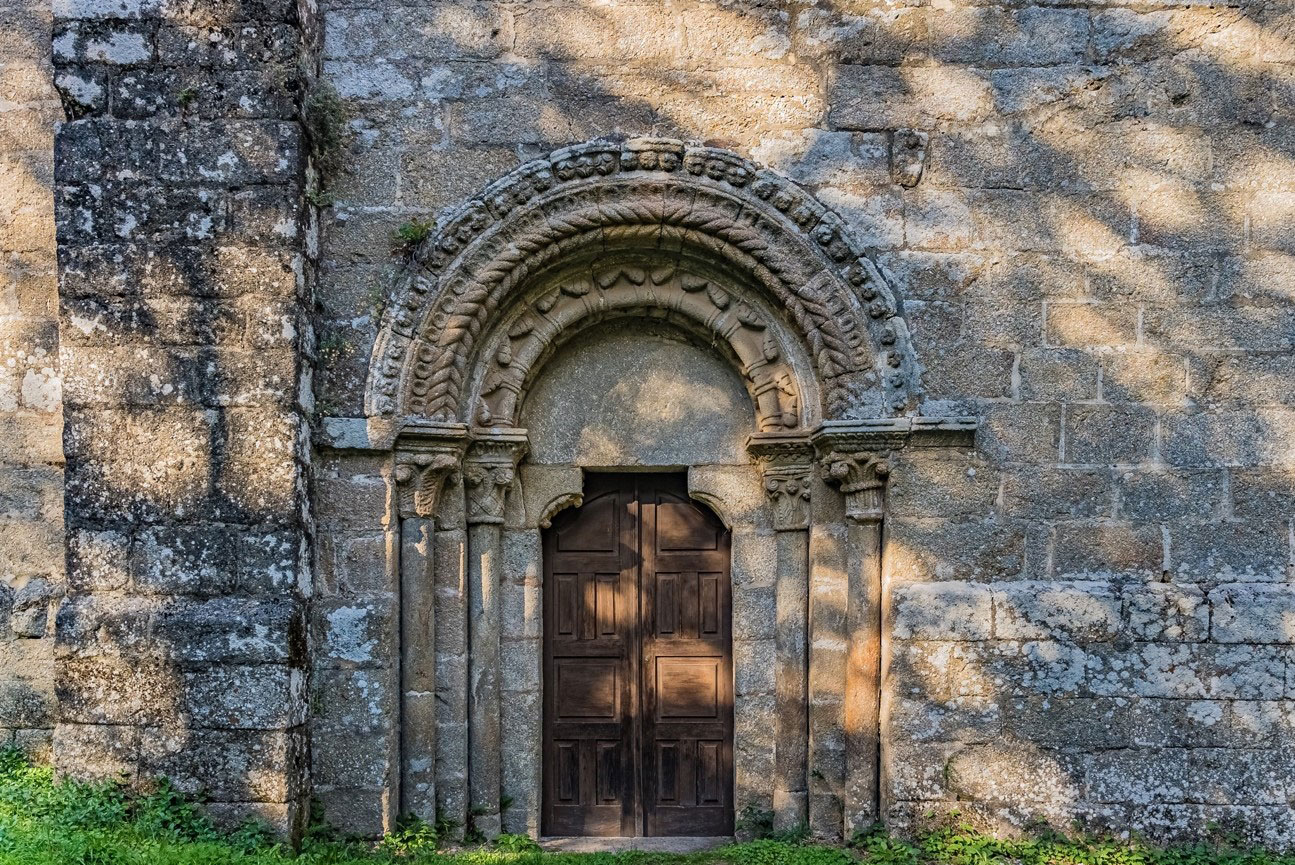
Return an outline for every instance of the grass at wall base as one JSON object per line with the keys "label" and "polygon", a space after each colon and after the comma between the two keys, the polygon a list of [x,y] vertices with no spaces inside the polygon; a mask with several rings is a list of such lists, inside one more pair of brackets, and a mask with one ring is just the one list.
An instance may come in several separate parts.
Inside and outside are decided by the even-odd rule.
{"label": "grass at wall base", "polygon": [[1167,849],[1132,841],[1091,838],[1067,838],[1051,833],[1028,839],[998,840],[955,825],[908,841],[879,831],[857,838],[845,848],[819,845],[791,835],[755,840],[708,852],[682,855],[634,852],[615,854],[546,853],[526,837],[505,835],[490,845],[445,850],[437,842],[450,827],[413,821],[377,842],[343,837],[316,821],[298,853],[276,843],[266,829],[250,823],[232,832],[218,832],[195,803],[161,780],[147,795],[130,795],[113,783],[55,782],[50,768],[30,765],[18,751],[0,750],[0,865],[313,865],[599,865],[953,865],[1295,865],[1295,854],[1279,854],[1229,843],[1225,838]]}

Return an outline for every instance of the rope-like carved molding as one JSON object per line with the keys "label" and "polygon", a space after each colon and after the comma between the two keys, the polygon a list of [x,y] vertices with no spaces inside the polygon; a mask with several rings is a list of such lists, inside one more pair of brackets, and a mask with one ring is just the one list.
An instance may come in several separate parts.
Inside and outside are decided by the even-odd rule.
{"label": "rope-like carved molding", "polygon": [[854,409],[889,417],[916,410],[920,374],[898,300],[840,218],[789,181],[728,151],[663,139],[636,139],[624,142],[598,141],[564,149],[519,167],[451,214],[418,250],[388,310],[374,351],[366,402],[369,416],[418,416],[438,421],[473,420],[465,391],[478,340],[532,275],[572,255],[622,244],[646,246],[668,261],[687,251],[702,254],[739,273],[784,311],[804,342],[820,384],[823,418],[837,418]]}

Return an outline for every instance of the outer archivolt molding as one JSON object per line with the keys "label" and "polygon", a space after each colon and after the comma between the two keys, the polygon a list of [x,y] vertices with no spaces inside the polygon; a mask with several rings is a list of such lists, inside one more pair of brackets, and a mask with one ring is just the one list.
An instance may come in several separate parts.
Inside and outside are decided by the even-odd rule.
{"label": "outer archivolt molding", "polygon": [[834,420],[862,402],[871,415],[892,416],[916,412],[919,373],[897,299],[840,218],[789,181],[730,152],[663,139],[635,139],[623,143],[599,141],[564,149],[518,168],[453,213],[420,249],[385,318],[372,361],[366,408],[368,416],[476,422],[467,390],[478,340],[534,274],[564,259],[594,250],[631,247],[648,250],[666,262],[685,253],[705,256],[740,273],[767,294],[767,303],[785,311],[813,363],[823,403],[816,416]]}

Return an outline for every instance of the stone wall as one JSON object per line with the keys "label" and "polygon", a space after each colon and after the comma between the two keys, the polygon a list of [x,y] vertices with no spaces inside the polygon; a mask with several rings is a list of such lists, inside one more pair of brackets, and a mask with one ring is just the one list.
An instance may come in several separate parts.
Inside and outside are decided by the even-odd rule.
{"label": "stone wall", "polygon": [[[402,260],[389,234],[407,220],[432,220],[523,160],[603,135],[667,135],[725,145],[782,172],[842,214],[897,289],[924,373],[924,414],[980,417],[975,451],[908,450],[893,458],[885,517],[881,806],[900,828],[951,812],[1008,832],[1039,819],[1176,836],[1216,823],[1267,843],[1292,846],[1295,551],[1295,15],[1286,3],[902,2],[324,0],[321,9],[280,0],[54,0],[0,0],[0,586],[0,738],[40,751],[50,731],[59,768],[77,775],[173,776],[183,790],[205,789],[220,815],[262,814],[287,830],[299,826],[310,779],[334,821],[363,832],[391,826],[401,808],[401,616],[390,454],[373,451],[362,419],[371,347]],[[449,487],[445,530],[434,532],[436,653],[436,759],[404,779],[409,803],[433,788],[450,813],[468,813],[467,650],[462,486]],[[345,103],[349,170],[331,182],[322,242],[305,203],[309,161],[300,108],[318,61]],[[508,572],[510,603],[535,592],[534,573]],[[821,774],[808,782],[817,813],[836,806]],[[311,409],[322,415],[323,446],[310,451]]]}
{"label": "stone wall", "polygon": [[0,689],[0,742],[14,743],[45,760],[54,716],[52,611],[64,586],[62,499],[61,403],[58,355],[57,292],[54,259],[53,132],[62,112],[52,81],[49,2],[22,0],[0,4],[0,667],[7,671]]}
{"label": "stone wall", "polygon": [[[897,459],[887,511],[883,806],[901,827],[952,809],[1003,830],[1043,817],[1063,827],[1073,818],[1165,836],[1198,831],[1212,820],[1275,844],[1295,843],[1285,792],[1295,778],[1288,697],[1295,451],[1294,273],[1294,19],[1285,4],[1103,4],[589,2],[405,4],[375,0],[331,0],[324,5],[323,73],[348,103],[354,153],[330,214],[320,286],[327,346],[318,390],[325,414],[358,418],[378,315],[398,262],[388,253],[390,231],[411,218],[432,219],[520,162],[566,143],[609,134],[664,134],[724,144],[782,171],[839,211],[890,273],[925,368],[926,414],[974,414],[983,420],[976,453]],[[368,652],[396,626],[386,590],[369,588],[381,532],[355,524],[348,494],[380,495],[379,463],[338,462],[337,523],[326,525],[319,549],[357,588],[326,584],[315,624],[340,726],[316,732],[316,772],[340,779],[322,795],[332,812],[376,824],[389,753],[350,763],[323,742],[358,742],[397,679],[376,681],[377,656],[344,657],[353,643]],[[356,796],[352,768],[362,765],[371,793]]]}
{"label": "stone wall", "polygon": [[53,745],[59,770],[77,776],[121,776],[141,783],[166,774],[185,792],[204,791],[221,819],[257,815],[288,832],[302,825],[307,788],[306,605],[311,589],[312,535],[306,467],[309,460],[311,231],[304,200],[307,152],[300,112],[308,68],[301,60],[314,28],[309,9],[284,0],[176,3],[64,0],[56,4],[53,39],[56,80],[68,117],[54,144],[64,383],[68,592],[56,618],[58,716]]}

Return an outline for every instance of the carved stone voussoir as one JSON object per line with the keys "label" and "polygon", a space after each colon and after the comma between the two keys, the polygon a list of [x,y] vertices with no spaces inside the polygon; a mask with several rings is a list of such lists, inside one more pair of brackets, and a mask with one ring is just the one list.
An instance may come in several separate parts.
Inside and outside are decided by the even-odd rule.
{"label": "carved stone voussoir", "polygon": [[[890,416],[910,415],[918,406],[919,374],[900,302],[843,220],[792,182],[727,150],[647,137],[621,142],[601,140],[565,148],[517,168],[446,218],[437,233],[420,246],[387,310],[372,359],[366,397],[366,415],[497,425],[514,422],[507,407],[483,406],[469,390],[485,365],[508,366],[506,346],[477,344],[535,288],[532,278],[562,258],[613,244],[660,254],[662,239],[752,284],[762,303],[784,315],[814,369],[819,404],[806,410],[773,359],[759,369],[760,430],[793,426],[800,409],[810,421],[843,417],[863,389],[878,393],[873,403]],[[726,315],[753,333],[735,332],[745,341],[758,340],[743,360],[778,348],[743,321],[741,300],[716,287],[701,294],[715,309],[707,317]],[[589,302],[603,297],[607,289],[596,286]],[[666,292],[652,303],[678,301]]]}
{"label": "carved stone voussoir", "polygon": [[507,495],[516,478],[517,465],[526,452],[528,444],[525,430],[493,428],[475,435],[464,464],[463,473],[467,506],[467,523],[472,524],[503,524]]}

